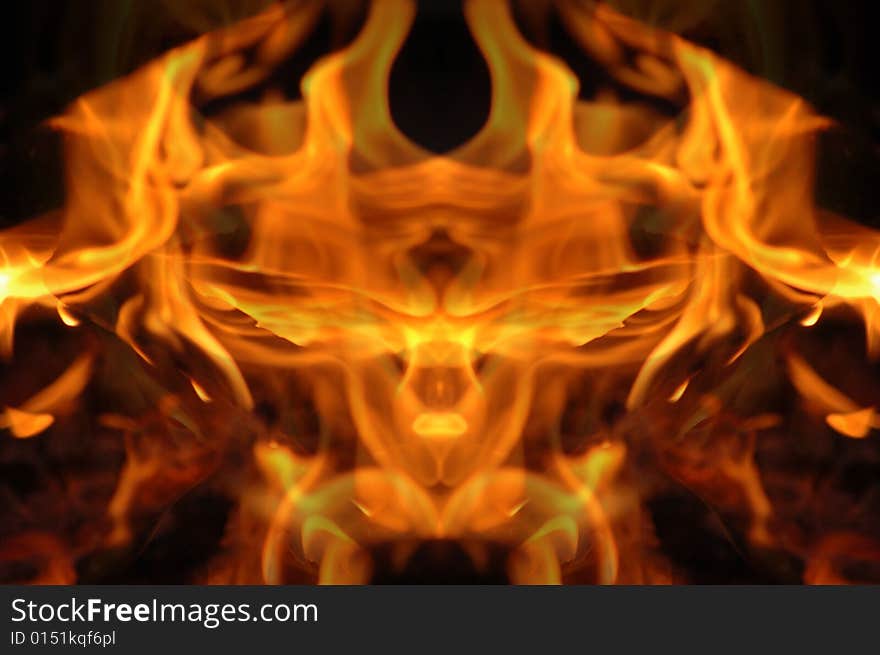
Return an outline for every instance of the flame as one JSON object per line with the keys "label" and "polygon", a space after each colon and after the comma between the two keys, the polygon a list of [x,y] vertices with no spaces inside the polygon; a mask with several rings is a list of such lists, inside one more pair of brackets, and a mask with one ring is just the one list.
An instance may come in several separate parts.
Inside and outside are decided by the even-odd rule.
{"label": "flame", "polygon": [[17,438],[27,438],[42,433],[56,421],[53,412],[62,412],[65,406],[78,397],[88,382],[92,367],[93,355],[86,353],[73,362],[64,373],[38,393],[27,400],[18,408],[8,407],[0,417],[0,428],[8,428]]}
{"label": "flame", "polygon": [[805,327],[811,327],[817,324],[823,312],[823,307],[821,303],[819,303],[801,320],[801,324]]}
{"label": "flame", "polygon": [[468,429],[467,421],[459,414],[453,413],[422,413],[417,416],[412,425],[413,432],[420,436],[425,437],[438,436],[436,437],[449,436],[454,437],[466,433]]}
{"label": "flame", "polygon": [[690,379],[687,379],[679,385],[672,393],[668,398],[669,402],[675,403],[679,401],[682,397],[686,391],[690,383]]}
{"label": "flame", "polygon": [[199,383],[194,380],[190,380],[192,387],[196,394],[202,401],[206,402],[211,402],[211,397]]}
{"label": "flame", "polygon": [[[686,488],[755,550],[788,549],[806,562],[805,582],[838,580],[834,557],[851,542],[821,534],[789,536],[796,523],[758,453],[796,428],[755,396],[781,376],[837,433],[863,439],[880,426],[873,404],[858,402],[821,377],[800,354],[786,349],[784,371],[763,374],[781,332],[813,332],[826,312],[857,313],[872,358],[880,345],[880,232],[819,210],[812,201],[816,134],[833,125],[799,97],[748,74],[706,48],[618,13],[603,3],[559,2],[557,8],[572,37],[620,86],[647,99],[633,104],[609,90],[580,100],[578,80],[563,62],[533,47],[520,33],[509,5],[501,0],[467,0],[464,16],[492,77],[491,111],[479,134],[449,154],[432,154],[409,140],[392,122],[388,77],[418,10],[411,0],[373,1],[358,37],[346,47],[317,61],[301,81],[301,100],[260,89],[314,27],[322,2],[272,4],[264,13],[175,48],[133,73],[84,95],[50,123],[65,139],[67,197],[61,210],[0,233],[0,328],[8,357],[14,356],[13,340],[48,306],[71,333],[93,333],[103,364],[97,371],[91,352],[31,399],[5,408],[0,425],[17,437],[48,438],[57,416],[70,412],[91,381],[104,399],[100,416],[82,418],[115,446],[119,462],[96,529],[100,543],[69,543],[38,531],[19,541],[44,567],[32,580],[72,578],[71,551],[137,549],[166,511],[202,485],[232,500],[220,552],[195,575],[209,582],[367,583],[379,571],[376,553],[390,547],[390,568],[404,570],[422,542],[460,543],[479,571],[493,566],[491,547],[504,547],[507,577],[517,583],[650,583],[688,580],[658,547],[650,502],[660,488]],[[858,550],[876,562],[877,543],[860,536]],[[681,115],[671,120],[648,101],[677,105]]]}
{"label": "flame", "polygon": [[872,407],[844,414],[831,413],[825,418],[829,425],[840,433],[853,438],[863,438],[867,436],[872,427],[880,427],[880,422],[876,416],[875,409]]}
{"label": "flame", "polygon": [[793,383],[803,396],[821,411],[826,412],[826,422],[839,433],[854,438],[864,438],[872,428],[880,428],[880,422],[873,407],[862,408],[853,400],[824,380],[798,355],[790,353],[788,361]]}

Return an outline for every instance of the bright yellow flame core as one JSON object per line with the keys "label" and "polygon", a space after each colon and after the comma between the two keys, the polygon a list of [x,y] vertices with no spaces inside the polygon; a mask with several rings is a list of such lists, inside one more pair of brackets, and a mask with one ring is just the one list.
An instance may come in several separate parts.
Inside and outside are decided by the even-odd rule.
{"label": "bright yellow flame core", "polygon": [[459,436],[467,431],[467,422],[465,418],[459,414],[453,413],[422,413],[417,416],[412,425],[413,431],[422,436]]}

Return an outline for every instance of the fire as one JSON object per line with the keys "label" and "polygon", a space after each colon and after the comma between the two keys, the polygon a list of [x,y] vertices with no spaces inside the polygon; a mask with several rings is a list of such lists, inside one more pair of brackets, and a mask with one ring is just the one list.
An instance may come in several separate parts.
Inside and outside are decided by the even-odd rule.
{"label": "fire", "polygon": [[803,520],[804,504],[835,485],[796,463],[876,441],[878,388],[815,370],[807,344],[826,321],[860,322],[870,358],[880,353],[880,233],[816,207],[812,196],[817,135],[834,125],[797,96],[750,75],[706,49],[593,2],[559,2],[557,9],[574,39],[623,88],[679,109],[675,118],[607,91],[579,100],[577,79],[563,62],[535,48],[521,35],[509,5],[501,0],[467,0],[464,15],[491,74],[493,103],[485,125],[469,142],[448,154],[430,153],[409,140],[392,121],[388,93],[390,71],[418,10],[411,0],[376,0],[353,44],[318,61],[301,80],[301,100],[261,87],[307,36],[322,8],[319,2],[274,3],[262,14],[169,51],[141,69],[81,97],[50,124],[64,137],[67,198],[61,209],[0,233],[0,329],[10,372],[33,368],[40,326],[56,322],[83,353],[53,352],[48,369],[67,362],[54,381],[37,369],[21,383],[39,387],[5,405],[0,425],[14,437],[54,445],[45,456],[74,447],[93,469],[70,472],[69,489],[32,493],[31,503],[69,504],[81,527],[69,529],[21,512],[0,551],[0,562],[30,581],[92,580],[180,527],[179,509],[199,489],[226,507],[211,556],[186,570],[193,582],[360,583],[408,570],[424,543],[456,544],[479,574],[501,565],[513,583],[657,583],[695,580],[670,550],[658,509],[665,498],[699,498],[701,521],[757,567],[781,554],[802,563],[802,582],[852,581],[880,560],[880,535],[860,517],[868,508]]}

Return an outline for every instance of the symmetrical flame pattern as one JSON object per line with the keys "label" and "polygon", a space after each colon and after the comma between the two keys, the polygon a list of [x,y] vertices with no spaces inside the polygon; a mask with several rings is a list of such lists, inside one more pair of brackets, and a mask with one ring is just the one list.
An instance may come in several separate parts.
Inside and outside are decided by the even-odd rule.
{"label": "symmetrical flame pattern", "polygon": [[[876,500],[845,492],[839,462],[880,457],[873,442],[879,386],[865,360],[832,367],[806,336],[826,323],[863,325],[868,356],[880,352],[880,233],[815,207],[813,192],[816,134],[832,125],[797,97],[745,72],[703,48],[592,2],[558,2],[557,9],[574,38],[620,85],[681,112],[676,117],[611,93],[579,100],[577,79],[562,62],[528,44],[502,0],[467,0],[464,15],[491,74],[491,111],[480,133],[455,151],[438,156],[412,143],[392,122],[388,78],[418,9],[411,0],[376,0],[356,41],[315,64],[301,82],[302,99],[246,96],[297,49],[322,9],[321,2],[289,2],[179,47],[131,74],[80,98],[50,124],[64,136],[67,196],[63,208],[0,233],[0,332],[7,360],[2,455],[37,483],[10,496],[1,532],[0,559],[7,580],[60,583],[95,578],[207,510],[174,511],[195,488],[209,488],[228,507],[216,547],[186,573],[189,582],[360,583],[375,580],[379,568],[404,571],[425,543],[455,543],[477,573],[500,567],[512,583],[653,583],[694,581],[686,561],[674,555],[657,517],[673,488],[700,500],[693,535],[719,534],[756,567],[785,569],[782,579],[824,583],[870,579],[880,558]],[[53,336],[41,347],[35,326]]]}

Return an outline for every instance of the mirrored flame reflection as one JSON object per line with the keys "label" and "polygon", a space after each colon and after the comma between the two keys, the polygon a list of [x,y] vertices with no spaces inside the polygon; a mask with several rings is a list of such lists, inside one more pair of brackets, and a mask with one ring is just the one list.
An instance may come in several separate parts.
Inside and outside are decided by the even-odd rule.
{"label": "mirrored flame reflection", "polygon": [[[103,366],[93,367],[93,355],[76,360],[56,382],[4,410],[0,425],[18,437],[70,439],[74,429],[56,418],[74,413],[96,435],[115,439],[120,460],[98,517],[70,536],[28,511],[21,543],[34,545],[35,580],[71,575],[75,559],[98,548],[135,552],[174,521],[163,518],[203,484],[233,500],[217,557],[191,575],[212,582],[368,582],[382,551],[394,572],[405,570],[419,542],[460,541],[478,572],[490,568],[488,543],[502,548],[508,578],[522,583],[687,581],[687,572],[661,549],[652,498],[699,498],[699,530],[718,529],[738,554],[784,550],[805,563],[805,580],[838,580],[838,544],[859,543],[858,556],[868,561],[880,551],[869,535],[853,540],[840,512],[815,520],[826,532],[803,528],[800,488],[820,488],[788,467],[790,488],[765,470],[803,426],[780,413],[792,406],[821,453],[830,429],[869,442],[879,424],[875,411],[819,375],[781,334],[806,339],[835,314],[860,317],[870,358],[880,353],[880,233],[813,207],[815,136],[831,124],[799,98],[747,73],[706,49],[593,2],[556,2],[571,36],[627,93],[608,87],[589,100],[580,100],[577,80],[562,62],[532,47],[520,33],[506,1],[467,0],[464,15],[491,74],[492,106],[486,125],[467,144],[441,157],[408,140],[391,121],[387,80],[418,8],[409,0],[376,0],[355,42],[317,62],[301,81],[302,100],[287,101],[271,77],[311,30],[321,3],[278,3],[251,19],[178,47],[131,74],[80,98],[50,124],[64,135],[68,197],[60,210],[0,233],[0,344],[7,356],[34,315],[93,336]],[[676,118],[653,106],[678,107]],[[0,551],[11,562],[19,548]]]}

